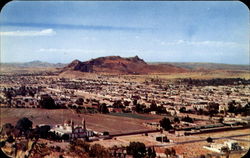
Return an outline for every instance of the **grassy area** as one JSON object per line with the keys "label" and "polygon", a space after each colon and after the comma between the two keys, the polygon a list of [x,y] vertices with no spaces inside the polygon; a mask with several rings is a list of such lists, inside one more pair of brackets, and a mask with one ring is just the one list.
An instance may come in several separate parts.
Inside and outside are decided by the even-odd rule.
{"label": "grassy area", "polygon": [[144,120],[149,120],[156,119],[154,117],[150,117],[137,114],[131,113],[110,113],[109,115],[117,116],[122,117],[126,117],[139,119]]}

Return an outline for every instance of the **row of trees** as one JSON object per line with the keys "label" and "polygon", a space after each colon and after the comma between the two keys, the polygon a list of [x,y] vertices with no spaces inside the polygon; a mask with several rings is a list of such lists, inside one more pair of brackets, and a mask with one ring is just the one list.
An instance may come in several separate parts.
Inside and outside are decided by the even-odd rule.
{"label": "row of trees", "polygon": [[35,87],[22,86],[16,89],[12,88],[13,87],[9,88],[5,88],[4,87],[3,92],[7,98],[10,98],[18,95],[25,96],[30,96],[34,97],[34,95],[42,88],[40,87],[35,88]]}

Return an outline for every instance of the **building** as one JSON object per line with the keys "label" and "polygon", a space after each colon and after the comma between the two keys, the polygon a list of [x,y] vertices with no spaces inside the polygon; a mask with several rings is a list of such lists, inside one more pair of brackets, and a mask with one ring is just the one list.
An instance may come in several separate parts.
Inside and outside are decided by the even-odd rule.
{"label": "building", "polygon": [[57,125],[53,127],[50,131],[54,132],[60,136],[67,135],[69,136],[69,139],[84,138],[88,138],[93,136],[94,134],[94,132],[93,131],[86,128],[86,124],[85,120],[83,120],[81,125],[75,125],[73,121],[72,121],[69,123],[65,123],[62,125]]}
{"label": "building", "polygon": [[218,144],[214,143],[208,146],[203,146],[203,148],[210,150],[215,152],[222,153],[229,151],[239,151],[243,149],[244,148],[240,146],[237,141],[231,140],[224,142],[224,144]]}
{"label": "building", "polygon": [[83,119],[82,126],[74,126],[74,124],[73,122],[72,129],[72,133],[69,135],[71,139],[78,138],[88,138],[93,136],[94,134],[94,132],[90,130],[89,131],[86,127],[85,119],[84,121]]}

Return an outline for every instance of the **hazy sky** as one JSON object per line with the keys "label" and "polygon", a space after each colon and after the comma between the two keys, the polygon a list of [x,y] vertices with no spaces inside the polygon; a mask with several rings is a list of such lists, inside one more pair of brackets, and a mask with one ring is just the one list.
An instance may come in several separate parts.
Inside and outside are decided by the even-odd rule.
{"label": "hazy sky", "polygon": [[57,63],[58,62],[66,63],[76,59],[83,61],[102,56],[118,55],[126,57],[138,55],[146,61],[191,62],[208,62],[238,64],[249,64],[249,10],[243,3],[235,1],[219,2],[212,2],[207,1],[203,2],[177,2],[160,1],[156,2],[129,1],[119,2],[112,1],[110,2],[87,1],[73,2],[62,1],[52,2],[47,1],[43,2],[35,2],[29,1],[25,2],[17,1],[8,3],[2,10],[0,15],[1,29],[1,62],[25,62],[34,60],[38,60]]}

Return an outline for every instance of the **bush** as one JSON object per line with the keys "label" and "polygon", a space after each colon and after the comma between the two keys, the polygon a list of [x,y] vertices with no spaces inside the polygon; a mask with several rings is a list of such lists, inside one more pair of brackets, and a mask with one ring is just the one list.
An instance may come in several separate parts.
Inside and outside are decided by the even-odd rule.
{"label": "bush", "polygon": [[32,128],[32,123],[33,125],[32,120],[31,122],[28,118],[24,117],[25,118],[22,118],[19,120],[18,121],[16,124],[15,128],[20,130],[20,131],[25,133]]}
{"label": "bush", "polygon": [[41,95],[41,98],[39,102],[39,106],[42,108],[51,109],[55,109],[56,107],[54,99],[49,95],[47,94],[43,95]]}
{"label": "bush", "polygon": [[163,129],[167,131],[171,129],[173,129],[173,128],[169,119],[170,118],[165,118],[167,117],[163,118],[164,119],[160,120],[160,125]]}
{"label": "bush", "polygon": [[193,123],[194,122],[193,119],[188,116],[187,116],[183,118],[182,117],[182,121],[189,122],[189,123]]}

